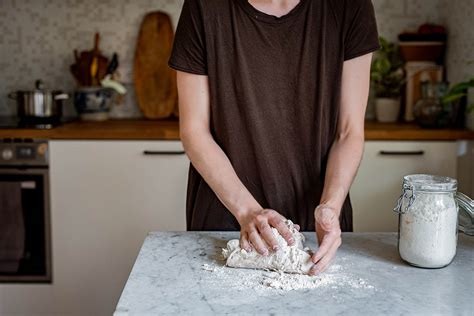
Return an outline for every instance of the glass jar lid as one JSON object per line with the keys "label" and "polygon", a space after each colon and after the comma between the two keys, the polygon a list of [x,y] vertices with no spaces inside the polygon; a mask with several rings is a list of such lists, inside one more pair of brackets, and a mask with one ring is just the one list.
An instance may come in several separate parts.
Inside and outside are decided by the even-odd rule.
{"label": "glass jar lid", "polygon": [[449,177],[435,175],[421,174],[415,174],[409,175],[403,177],[404,186],[408,186],[415,191],[422,192],[433,192],[440,193],[449,192],[453,192],[457,191],[457,180]]}
{"label": "glass jar lid", "polygon": [[[457,180],[449,177],[435,175],[421,174],[414,174],[412,175],[408,175],[403,177],[402,193],[397,202],[396,206],[393,210],[398,213],[405,213],[413,204],[419,192],[437,194],[453,193],[455,194],[457,190]],[[408,200],[403,209],[402,206],[404,200]]]}

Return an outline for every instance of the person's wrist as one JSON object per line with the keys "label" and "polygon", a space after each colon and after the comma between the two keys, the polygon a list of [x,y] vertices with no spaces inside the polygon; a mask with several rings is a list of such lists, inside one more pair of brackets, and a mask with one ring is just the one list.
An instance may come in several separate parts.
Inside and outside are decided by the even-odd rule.
{"label": "person's wrist", "polygon": [[330,200],[326,201],[321,201],[319,205],[315,208],[314,212],[315,218],[317,213],[318,212],[322,209],[326,208],[331,210],[338,216],[340,215],[342,204],[335,201],[331,201]]}
{"label": "person's wrist", "polygon": [[330,204],[325,203],[321,203],[315,208],[314,213],[314,217],[317,218],[318,214],[320,214],[324,209],[328,209],[335,213],[336,213],[336,208]]}
{"label": "person's wrist", "polygon": [[334,227],[335,222],[339,223],[339,219],[340,211],[337,207],[327,203],[323,203],[325,204],[320,204],[315,208],[314,213],[314,217],[316,225],[320,225],[326,230],[331,228],[329,227]]}
{"label": "person's wrist", "polygon": [[233,213],[239,224],[242,224],[249,215],[254,214],[262,210],[262,207],[257,203],[250,203],[252,204],[247,204],[238,206]]}

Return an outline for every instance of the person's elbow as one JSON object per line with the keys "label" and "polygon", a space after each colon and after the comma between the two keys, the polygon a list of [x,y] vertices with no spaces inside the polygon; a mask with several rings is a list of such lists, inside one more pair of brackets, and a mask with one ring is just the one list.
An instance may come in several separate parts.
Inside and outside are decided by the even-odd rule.
{"label": "person's elbow", "polygon": [[191,156],[194,151],[199,151],[200,144],[206,141],[208,137],[212,137],[211,136],[209,129],[204,126],[201,126],[197,124],[184,124],[180,123],[180,127],[179,134],[184,150],[188,156]]}
{"label": "person's elbow", "polygon": [[355,126],[355,124],[347,123],[348,124],[343,124],[339,127],[337,132],[336,139],[339,142],[348,142],[360,144],[363,146],[365,139],[365,135],[364,126]]}

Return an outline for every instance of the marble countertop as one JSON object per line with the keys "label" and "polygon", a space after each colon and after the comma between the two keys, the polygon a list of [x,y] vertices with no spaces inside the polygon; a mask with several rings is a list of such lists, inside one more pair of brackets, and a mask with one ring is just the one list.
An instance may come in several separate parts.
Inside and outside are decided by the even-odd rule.
{"label": "marble countertop", "polygon": [[[453,262],[443,269],[423,269],[410,266],[400,260],[397,249],[397,237],[395,233],[343,233],[343,243],[331,268],[316,280],[321,283],[315,288],[286,291],[261,285],[259,281],[271,272],[228,268],[220,258],[220,249],[225,247],[227,240],[238,237],[238,232],[193,232],[171,233],[158,232],[148,234],[118,303],[114,316],[133,315],[190,314],[199,315],[222,314],[275,314],[332,315],[336,314],[365,315],[471,315],[474,307],[471,296],[474,285],[474,238],[460,233],[457,254]],[[307,240],[306,245],[313,249],[316,245],[314,233],[305,233]]]}

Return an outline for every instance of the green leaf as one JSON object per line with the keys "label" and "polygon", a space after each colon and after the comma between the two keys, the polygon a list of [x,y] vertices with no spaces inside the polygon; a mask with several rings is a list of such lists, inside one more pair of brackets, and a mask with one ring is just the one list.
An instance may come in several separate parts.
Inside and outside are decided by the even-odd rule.
{"label": "green leaf", "polygon": [[466,96],[466,93],[458,93],[454,94],[449,94],[445,95],[442,99],[442,103],[446,104],[449,103],[454,102],[459,100],[463,97]]}
{"label": "green leaf", "polygon": [[455,94],[460,93],[465,91],[469,88],[474,86],[474,81],[473,83],[469,82],[463,82],[458,84],[457,84],[453,86],[450,90],[449,94]]}

